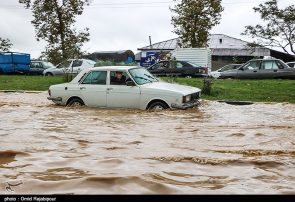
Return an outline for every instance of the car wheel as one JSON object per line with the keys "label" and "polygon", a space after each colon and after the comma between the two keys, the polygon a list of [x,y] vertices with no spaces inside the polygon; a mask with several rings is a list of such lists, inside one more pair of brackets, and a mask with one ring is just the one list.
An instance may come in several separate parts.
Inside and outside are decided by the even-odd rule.
{"label": "car wheel", "polygon": [[150,105],[148,108],[149,111],[161,111],[167,109],[168,107],[165,103],[161,102],[155,102],[151,104]]}
{"label": "car wheel", "polygon": [[44,75],[47,76],[53,76],[53,74],[49,72],[48,72]]}
{"label": "car wheel", "polygon": [[77,98],[72,98],[74,99],[71,99],[67,105],[67,106],[74,107],[79,107],[84,105],[84,103],[81,99]]}
{"label": "car wheel", "polygon": [[186,76],[184,77],[186,78],[192,78],[192,76],[188,75]]}

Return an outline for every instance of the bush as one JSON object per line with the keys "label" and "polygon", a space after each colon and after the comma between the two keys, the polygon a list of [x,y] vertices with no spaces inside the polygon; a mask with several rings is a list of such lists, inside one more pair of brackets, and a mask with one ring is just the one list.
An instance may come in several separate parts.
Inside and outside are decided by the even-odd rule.
{"label": "bush", "polygon": [[211,95],[212,90],[213,80],[209,78],[204,78],[203,82],[202,93],[206,95]]}

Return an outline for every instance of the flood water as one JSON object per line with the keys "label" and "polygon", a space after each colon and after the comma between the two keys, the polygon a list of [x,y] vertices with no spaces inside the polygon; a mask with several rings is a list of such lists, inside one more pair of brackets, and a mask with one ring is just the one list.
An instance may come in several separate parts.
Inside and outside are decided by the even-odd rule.
{"label": "flood water", "polygon": [[271,104],[257,103],[252,105],[236,106],[223,103],[206,101],[197,109],[182,111],[147,112],[136,110],[111,110],[82,107],[78,108],[60,107],[47,100],[47,92],[31,94],[23,93],[0,93],[0,194],[295,194],[295,105],[284,103]]}

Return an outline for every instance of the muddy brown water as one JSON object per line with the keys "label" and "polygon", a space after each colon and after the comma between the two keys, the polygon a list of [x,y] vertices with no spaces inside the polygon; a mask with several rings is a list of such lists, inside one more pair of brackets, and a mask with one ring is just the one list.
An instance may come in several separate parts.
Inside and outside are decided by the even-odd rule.
{"label": "muddy brown water", "polygon": [[90,108],[85,107],[79,108],[60,107],[55,105],[46,99],[46,92],[33,94],[19,93],[0,93],[0,194],[295,194],[295,105],[285,103],[269,104],[259,103],[243,106],[235,106],[224,103],[206,101],[197,109],[182,111],[147,112],[136,110],[117,110]]}

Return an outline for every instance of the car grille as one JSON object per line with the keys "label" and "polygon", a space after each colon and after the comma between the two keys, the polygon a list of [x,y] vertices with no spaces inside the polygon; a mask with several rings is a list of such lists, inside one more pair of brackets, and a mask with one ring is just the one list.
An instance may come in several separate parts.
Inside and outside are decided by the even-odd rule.
{"label": "car grille", "polygon": [[199,92],[197,93],[191,94],[191,100],[196,100],[200,98],[200,96]]}

